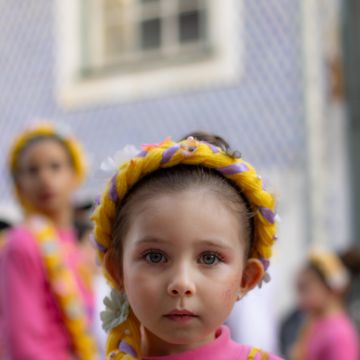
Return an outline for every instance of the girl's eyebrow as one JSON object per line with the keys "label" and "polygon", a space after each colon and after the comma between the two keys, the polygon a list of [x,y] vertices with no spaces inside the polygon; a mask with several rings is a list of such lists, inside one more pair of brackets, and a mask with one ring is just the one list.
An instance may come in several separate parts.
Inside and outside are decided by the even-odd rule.
{"label": "girl's eyebrow", "polygon": [[[214,248],[218,248],[230,251],[234,250],[233,249],[233,247],[227,244],[223,241],[218,239],[198,239],[199,241],[198,246],[206,246]],[[145,236],[147,237],[142,238],[136,242],[136,245],[148,244],[152,244],[156,243],[159,244],[170,245],[169,242],[163,239],[155,237],[149,236]]]}
{"label": "girl's eyebrow", "polygon": [[144,244],[149,243],[166,243],[168,242],[160,238],[150,236],[146,236],[146,237],[139,239],[141,240],[136,241],[136,245]]}
{"label": "girl's eyebrow", "polygon": [[202,246],[205,245],[211,247],[221,248],[222,249],[229,250],[233,250],[233,247],[225,243],[221,240],[215,239],[200,239],[201,243],[202,244],[198,244]]}

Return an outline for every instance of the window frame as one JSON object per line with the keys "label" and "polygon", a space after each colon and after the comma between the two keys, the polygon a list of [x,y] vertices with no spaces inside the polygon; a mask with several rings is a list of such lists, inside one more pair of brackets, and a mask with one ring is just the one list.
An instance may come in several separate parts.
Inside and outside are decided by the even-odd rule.
{"label": "window frame", "polygon": [[[145,60],[150,62],[123,68],[115,66],[91,76],[84,76],[82,69],[87,60],[82,41],[90,41],[84,36],[81,21],[85,21],[82,11],[83,0],[56,0],[56,19],[55,23],[56,45],[56,61],[55,74],[57,103],[64,108],[72,108],[117,102],[129,101],[162,96],[170,94],[217,86],[227,86],[239,82],[242,72],[243,36],[243,11],[242,0],[228,0],[224,2],[217,0],[208,0],[208,34],[210,46],[196,53],[189,51],[190,57],[184,50],[184,55],[159,61],[155,57],[152,63],[150,57]],[[91,36],[99,53],[103,53],[101,41],[96,37],[100,35],[95,31]],[[103,60],[100,56],[95,60],[100,64]],[[101,11],[96,9],[97,15]],[[222,41],[225,37],[229,41]],[[193,44],[189,43],[189,50]]]}

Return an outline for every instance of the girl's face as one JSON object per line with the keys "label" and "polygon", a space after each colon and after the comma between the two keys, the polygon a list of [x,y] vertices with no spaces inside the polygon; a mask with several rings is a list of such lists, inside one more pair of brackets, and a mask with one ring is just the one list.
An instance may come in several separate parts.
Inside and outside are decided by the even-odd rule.
{"label": "girl's face", "polygon": [[297,285],[299,304],[302,309],[311,313],[320,313],[327,303],[332,297],[332,292],[324,283],[316,272],[309,268],[305,268],[301,273],[297,281]]}
{"label": "girl's face", "polygon": [[132,223],[123,240],[123,264],[121,281],[135,315],[145,328],[145,355],[162,355],[189,349],[211,341],[214,337],[215,330],[221,325],[228,316],[236,300],[257,283],[263,274],[262,264],[256,260],[246,260],[245,252],[247,235],[238,218],[218,197],[209,191],[196,189],[169,195],[162,195],[144,201],[133,209]]}
{"label": "girl's face", "polygon": [[71,202],[71,196],[76,186],[76,175],[70,161],[69,156],[65,148],[58,141],[51,139],[44,139],[30,145],[21,155],[19,161],[19,170],[17,178],[17,184],[21,195],[34,209],[43,213],[49,215],[62,209],[69,206]]}

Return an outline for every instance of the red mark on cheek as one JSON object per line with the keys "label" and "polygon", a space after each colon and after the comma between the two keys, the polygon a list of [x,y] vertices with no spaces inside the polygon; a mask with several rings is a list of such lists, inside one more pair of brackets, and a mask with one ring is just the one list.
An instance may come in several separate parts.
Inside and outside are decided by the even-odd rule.
{"label": "red mark on cheek", "polygon": [[235,294],[238,287],[238,281],[237,279],[235,280],[231,280],[229,281],[223,294],[223,298],[225,302],[230,304],[236,300],[236,296]]}
{"label": "red mark on cheek", "polygon": [[234,301],[234,291],[232,289],[228,289],[224,292],[223,297],[223,298],[225,302],[230,304],[231,303]]}

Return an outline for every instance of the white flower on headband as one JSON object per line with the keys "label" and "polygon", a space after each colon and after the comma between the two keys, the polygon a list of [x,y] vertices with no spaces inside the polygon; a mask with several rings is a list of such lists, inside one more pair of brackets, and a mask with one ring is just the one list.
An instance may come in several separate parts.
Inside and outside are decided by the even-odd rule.
{"label": "white flower on headband", "polygon": [[73,132],[70,126],[66,124],[62,123],[53,123],[54,128],[57,134],[64,139],[73,137]]}
{"label": "white flower on headband", "polygon": [[116,289],[112,289],[109,297],[105,297],[103,302],[105,306],[105,310],[100,313],[100,317],[102,321],[102,325],[103,329],[107,332],[118,326],[127,320],[129,313],[129,304],[125,293],[117,291]]}
{"label": "white flower on headband", "polygon": [[135,156],[141,151],[133,145],[126,145],[123,149],[116,152],[112,157],[108,157],[103,161],[102,162],[100,166],[101,170],[105,171],[106,172],[113,172],[117,170],[122,164],[131,159]]}
{"label": "white flower on headband", "polygon": [[269,283],[271,281],[271,277],[269,273],[267,272],[265,272],[263,277],[258,284],[258,287],[261,288],[262,288],[263,284],[265,283]]}
{"label": "white flower on headband", "polygon": [[33,123],[29,126],[29,130],[33,130],[43,126],[44,127],[49,127],[53,129],[54,129],[55,133],[61,137],[65,139],[67,138],[71,138],[73,136],[73,132],[70,126],[66,124],[57,122],[56,123],[45,119],[37,119],[36,121],[32,122]]}

